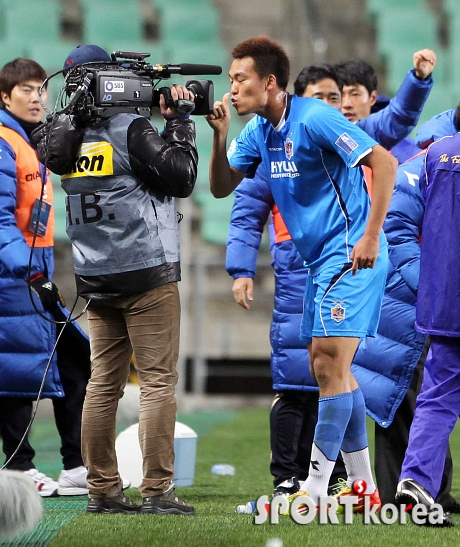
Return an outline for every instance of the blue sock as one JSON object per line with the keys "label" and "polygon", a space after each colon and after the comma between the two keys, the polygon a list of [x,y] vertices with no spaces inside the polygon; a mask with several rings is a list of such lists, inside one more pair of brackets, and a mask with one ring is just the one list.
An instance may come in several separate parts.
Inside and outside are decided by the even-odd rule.
{"label": "blue sock", "polygon": [[359,387],[351,393],[353,403],[353,407],[349,421],[346,429],[341,448],[343,451],[349,453],[359,451],[367,447],[368,443],[366,427],[366,416],[365,401],[361,390]]}
{"label": "blue sock", "polygon": [[329,461],[336,461],[342,444],[344,435],[352,412],[353,402],[352,394],[348,392],[332,396],[319,399],[318,414],[318,420],[315,431],[314,442]]}

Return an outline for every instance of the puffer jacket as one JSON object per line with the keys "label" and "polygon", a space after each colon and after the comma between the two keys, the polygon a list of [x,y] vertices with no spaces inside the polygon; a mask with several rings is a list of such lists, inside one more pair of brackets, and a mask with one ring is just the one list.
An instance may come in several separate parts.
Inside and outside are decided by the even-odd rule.
{"label": "puffer jacket", "polygon": [[[38,236],[30,259],[31,251],[30,243],[34,233],[28,229],[28,221],[24,221],[24,210],[22,204],[40,197],[41,181],[37,176],[43,169],[31,146],[27,135],[19,124],[3,110],[0,110],[0,125],[14,131],[15,145],[8,131],[4,131],[0,139],[0,396],[12,396],[35,397],[38,392],[56,340],[56,325],[39,316],[32,302],[26,281],[29,274],[42,272],[48,279],[52,279],[54,267],[52,233],[49,237],[47,246],[42,246]],[[56,352],[51,361],[41,397],[63,397],[64,393],[57,368],[57,357]],[[70,324],[67,327],[78,342],[82,344],[89,359],[89,341],[78,325]],[[26,154],[33,160],[28,173],[18,169],[22,159],[17,156]],[[51,315],[44,310],[38,298],[32,296],[37,307],[45,317],[52,319]],[[48,202],[52,202],[51,180],[47,181]],[[59,313],[59,321],[69,314],[62,308]],[[51,208],[49,223],[53,217]],[[29,273],[29,258],[32,263]],[[32,211],[30,207],[29,218]]]}

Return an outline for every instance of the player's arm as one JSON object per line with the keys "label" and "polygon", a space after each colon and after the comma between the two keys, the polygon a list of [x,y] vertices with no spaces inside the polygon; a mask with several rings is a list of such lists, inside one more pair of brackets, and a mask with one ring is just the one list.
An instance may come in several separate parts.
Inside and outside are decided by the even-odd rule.
{"label": "player's arm", "polygon": [[407,136],[412,131],[419,121],[422,110],[433,86],[432,72],[436,63],[436,54],[431,50],[425,49],[413,53],[413,68],[406,76],[396,94],[385,108],[365,118],[358,120],[357,125],[384,147],[389,150]]}
{"label": "player's arm", "polygon": [[352,271],[354,275],[358,269],[373,267],[376,262],[379,250],[379,238],[392,196],[398,163],[396,159],[380,145],[376,145],[372,148],[371,152],[361,159],[360,164],[365,165],[372,169],[373,174],[372,179],[372,196],[370,212],[366,227],[363,236],[354,247],[351,257],[353,262]]}
{"label": "player's arm", "polygon": [[244,178],[245,174],[229,165],[226,153],[227,151],[227,139],[231,117],[228,102],[230,94],[226,93],[221,101],[215,101],[213,112],[205,117],[209,124],[214,131],[209,172],[211,193],[217,198],[223,198],[228,196]]}

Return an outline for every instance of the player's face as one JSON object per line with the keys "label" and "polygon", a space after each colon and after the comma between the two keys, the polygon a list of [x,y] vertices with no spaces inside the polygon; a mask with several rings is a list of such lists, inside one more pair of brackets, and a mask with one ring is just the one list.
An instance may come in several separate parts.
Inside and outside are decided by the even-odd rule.
{"label": "player's face", "polygon": [[239,116],[251,113],[261,113],[267,102],[267,78],[260,78],[254,69],[254,60],[250,57],[245,57],[241,59],[235,59],[231,65],[229,73],[231,85],[231,101]]}
{"label": "player's face", "polygon": [[372,91],[371,95],[363,85],[344,85],[342,91],[342,105],[341,109],[343,114],[353,123],[369,116],[371,112],[371,108],[375,102],[377,97],[377,91]]}
{"label": "player's face", "polygon": [[303,94],[303,97],[308,97],[317,98],[330,105],[340,110],[341,108],[341,92],[336,82],[330,78],[325,78],[313,84],[308,84]]}
{"label": "player's face", "polygon": [[[45,112],[40,103],[38,92],[42,83],[42,81],[28,80],[15,86],[11,91],[10,97],[6,93],[2,93],[2,98],[7,110],[22,120],[32,123],[39,123]],[[47,94],[45,88],[42,93],[42,99],[46,104]]]}

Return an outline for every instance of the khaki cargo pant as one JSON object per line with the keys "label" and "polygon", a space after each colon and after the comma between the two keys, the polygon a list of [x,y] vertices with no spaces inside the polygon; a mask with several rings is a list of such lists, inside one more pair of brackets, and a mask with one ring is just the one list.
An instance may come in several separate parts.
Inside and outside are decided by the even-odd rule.
{"label": "khaki cargo pant", "polygon": [[177,283],[169,283],[135,296],[113,298],[106,301],[93,301],[88,308],[88,319],[91,349],[92,371],[87,389],[82,418],[82,452],[84,463],[88,470],[89,495],[95,499],[114,495],[120,490],[122,485],[118,470],[115,450],[116,428],[116,411],[129,375],[131,358],[134,353],[140,391],[139,439],[143,460],[143,481],[139,488],[143,497],[161,494],[170,487],[174,472],[174,431],[176,415],[175,386],[177,382],[176,365],[179,351],[180,305]]}

